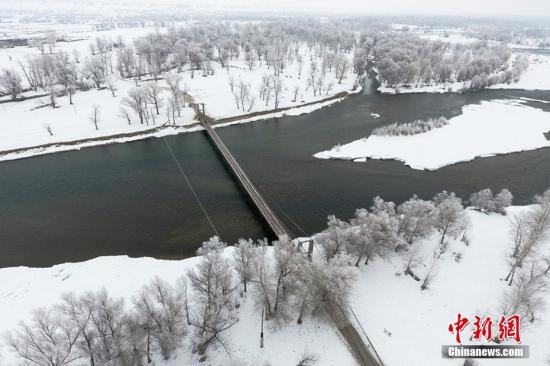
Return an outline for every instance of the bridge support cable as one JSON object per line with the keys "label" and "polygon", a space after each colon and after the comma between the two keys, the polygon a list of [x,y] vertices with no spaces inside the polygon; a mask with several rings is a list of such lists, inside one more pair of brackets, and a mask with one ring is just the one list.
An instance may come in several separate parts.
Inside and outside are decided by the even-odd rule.
{"label": "bridge support cable", "polygon": [[220,138],[207,121],[205,117],[202,117],[202,123],[210,139],[224,159],[237,179],[248,194],[261,214],[274,232],[279,237],[285,235],[292,239],[292,235],[276,215],[260,193],[250,179],[242,169],[236,160]]}
{"label": "bridge support cable", "polygon": [[[283,214],[291,224],[301,232],[304,236],[308,236],[308,235],[304,229],[292,219],[290,215],[279,205],[267,191],[263,191],[262,193],[265,197],[266,201],[267,201],[272,205],[276,207],[279,212]],[[248,175],[249,178],[256,187],[260,187],[258,185],[252,176]],[[244,172],[244,167],[243,170]]]}
{"label": "bridge support cable", "polygon": [[163,135],[162,139],[165,145],[176,165],[181,174],[184,178],[187,184],[195,199],[207,220],[212,230],[216,236],[221,237],[213,222],[206,209],[195,190],[191,182],[179,161],[175,155],[171,147]]}

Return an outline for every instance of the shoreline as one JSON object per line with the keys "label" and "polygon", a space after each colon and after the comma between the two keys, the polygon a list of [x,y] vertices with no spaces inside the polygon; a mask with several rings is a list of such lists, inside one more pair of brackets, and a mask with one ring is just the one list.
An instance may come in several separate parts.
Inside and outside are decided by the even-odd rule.
{"label": "shoreline", "polygon": [[[536,106],[526,105],[533,98],[519,99],[505,99],[484,100],[479,103],[463,105],[461,114],[450,119],[447,125],[418,134],[387,136],[370,135],[341,145],[337,145],[312,155],[317,159],[344,160],[360,163],[372,160],[391,160],[398,161],[412,169],[426,171],[434,171],[450,165],[472,161],[476,159],[535,150],[549,147],[550,143],[547,135],[549,126],[548,121],[549,112]],[[498,129],[499,137],[495,138],[494,133]],[[517,121],[530,121],[519,125]],[[547,103],[546,99],[536,102]],[[420,151],[417,146],[423,147]]]}
{"label": "shoreline", "polygon": [[[203,130],[198,121],[194,120],[194,122],[182,126],[164,124],[159,126],[139,131],[68,141],[64,141],[0,151],[0,162],[16,160],[61,152],[73,151],[88,148],[119,143],[123,143],[149,139],[183,134],[195,132]],[[272,118],[277,118],[286,115],[298,115],[310,113],[318,109],[326,107],[339,102],[347,98],[358,94],[362,91],[362,87],[360,86],[352,90],[340,92],[331,96],[315,101],[287,107],[282,107],[274,109],[215,119],[211,122],[214,128],[224,127],[242,123],[247,123]]]}

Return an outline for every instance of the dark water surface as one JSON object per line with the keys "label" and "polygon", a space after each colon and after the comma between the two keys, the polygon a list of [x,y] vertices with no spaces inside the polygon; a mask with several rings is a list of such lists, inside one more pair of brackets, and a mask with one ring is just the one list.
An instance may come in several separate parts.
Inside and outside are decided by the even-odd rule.
{"label": "dark water surface", "polygon": [[[549,92],[486,91],[467,95],[448,94],[382,95],[360,95],[307,115],[279,118],[218,129],[219,134],[294,234],[303,235],[290,219],[309,234],[322,229],[329,213],[348,219],[356,208],[369,206],[373,197],[379,195],[389,200],[402,201],[414,194],[427,198],[444,189],[466,196],[485,187],[496,189],[507,187],[515,194],[515,204],[527,203],[531,196],[550,187],[550,148],[518,153],[457,164],[432,172],[413,170],[398,162],[373,160],[363,163],[314,159],[312,155],[335,145],[367,136],[373,128],[396,121],[404,122],[443,115],[449,117],[460,114],[463,105],[492,99],[525,97],[550,100]],[[160,258],[179,258],[193,254],[198,245],[213,233],[161,139],[111,145],[0,163],[0,267],[21,265],[44,266],[70,261],[79,261],[103,255],[153,256]],[[242,236],[257,238],[271,235],[262,220],[248,202],[203,133],[199,132],[166,138],[192,182],[223,239],[232,242]],[[533,102],[532,105],[550,111],[550,105]],[[378,120],[370,117],[371,111],[382,115]]]}

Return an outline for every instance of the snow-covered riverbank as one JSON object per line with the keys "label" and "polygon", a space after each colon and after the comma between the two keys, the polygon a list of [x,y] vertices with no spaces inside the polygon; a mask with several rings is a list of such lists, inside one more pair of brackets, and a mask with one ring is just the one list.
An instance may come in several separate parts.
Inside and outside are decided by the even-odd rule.
{"label": "snow-covered riverbank", "polygon": [[[489,89],[511,89],[534,90],[550,90],[550,63],[550,56],[533,54],[529,56],[529,65],[526,71],[522,73],[518,81],[510,83],[500,83],[490,86]],[[383,85],[378,89],[382,93],[390,94],[413,93],[434,93],[461,92],[468,89],[471,86],[469,81],[464,82],[452,81],[454,82],[440,83],[429,85],[421,85],[402,87],[388,87]]]}
{"label": "snow-covered riverbank", "polygon": [[449,125],[420,134],[408,136],[371,136],[315,154],[315,157],[325,159],[343,159],[363,162],[369,159],[393,159],[398,160],[415,169],[433,170],[459,162],[468,161],[475,158],[541,148],[550,145],[544,134],[550,130],[550,113],[525,105],[525,100],[493,100],[465,106],[462,114],[449,120]]}
{"label": "snow-covered riverbank", "polygon": [[[58,302],[61,295],[67,292],[83,293],[87,291],[94,291],[104,288],[113,296],[124,298],[127,306],[131,304],[132,296],[136,295],[139,289],[157,276],[173,284],[198,264],[199,257],[173,261],[148,258],[131,258],[123,256],[97,258],[86,262],[61,264],[48,268],[34,268],[20,267],[0,269],[0,335],[17,327],[19,321],[30,319],[32,310],[41,307],[46,307]],[[353,365],[355,360],[341,340],[337,330],[323,319],[308,319],[299,327],[294,320],[283,327],[276,329],[266,325],[265,334],[265,347],[260,350],[259,341],[261,318],[254,306],[253,296],[249,293],[242,301],[239,311],[239,322],[228,331],[230,354],[220,347],[208,355],[211,365],[262,365],[266,364],[286,366],[298,363],[304,353],[313,354],[321,361],[320,365]],[[194,365],[198,363],[196,354],[187,351],[174,360],[166,361],[159,359],[155,360],[156,366]],[[0,366],[12,366],[17,362],[2,338],[0,338]],[[228,247],[224,253],[228,258],[232,256],[233,247]]]}
{"label": "snow-covered riverbank", "polygon": [[[506,259],[510,248],[508,235],[509,217],[529,209],[529,206],[507,208],[508,216],[497,214],[488,215],[469,209],[467,214],[471,224],[468,231],[469,244],[454,239],[438,262],[437,273],[428,290],[420,291],[420,283],[403,274],[405,258],[397,252],[387,260],[377,259],[359,269],[351,300],[351,306],[386,364],[394,366],[419,366],[462,365],[461,360],[446,361],[441,358],[441,344],[453,344],[454,336],[447,331],[447,325],[455,319],[458,311],[470,317],[486,312],[494,317],[498,316],[499,302],[508,287],[501,279],[506,274],[508,267]],[[62,293],[69,291],[80,293],[106,288],[111,295],[124,298],[129,305],[137,290],[156,276],[173,283],[198,263],[199,257],[176,261],[116,256],[99,258],[79,263],[67,263],[44,269],[20,267],[0,269],[0,334],[13,329],[19,321],[29,319],[32,309],[56,303]],[[212,365],[262,365],[266,362],[274,366],[286,366],[296,363],[304,352],[316,357],[320,366],[356,364],[331,323],[320,319],[307,319],[300,327],[293,321],[276,328],[266,328],[265,348],[259,349],[260,317],[249,292],[238,312],[239,322],[228,330],[230,353],[220,348],[208,354]],[[500,360],[483,364],[505,366],[522,366],[541,365],[547,356],[548,350],[545,336],[550,328],[548,308],[538,316],[537,323],[523,329],[522,343],[530,346],[530,358],[526,360]],[[435,234],[417,245],[422,249],[418,254],[422,261],[415,273],[422,278],[429,269],[431,256],[439,241],[439,234]],[[196,354],[183,353],[170,362],[157,361],[155,365],[166,366],[196,363]],[[12,366],[15,358],[5,345],[0,350],[0,366]],[[233,248],[225,248],[225,255],[230,258]]]}
{"label": "snow-covered riverbank", "polygon": [[[174,69],[161,73],[157,82],[149,75],[143,76],[137,81],[130,77],[123,78],[113,70],[118,63],[119,51],[109,51],[111,73],[102,83],[101,88],[91,88],[87,90],[76,90],[71,102],[63,87],[56,85],[57,95],[54,108],[51,104],[50,95],[45,91],[24,91],[20,99],[13,101],[9,95],[0,96],[0,160],[8,160],[116,142],[123,142],[165,135],[196,131],[195,112],[189,105],[190,102],[204,103],[208,115],[215,119],[235,118],[252,113],[262,113],[252,119],[246,118],[246,122],[288,114],[298,114],[305,113],[334,102],[326,99],[359,90],[355,74],[349,66],[353,57],[353,52],[341,54],[347,63],[343,75],[337,75],[335,69],[323,71],[322,81],[316,84],[315,92],[309,84],[308,77],[318,65],[303,60],[316,60],[319,56],[304,42],[296,41],[293,57],[276,76],[280,83],[277,95],[271,88],[267,97],[262,92],[266,77],[274,77],[274,68],[266,62],[246,59],[244,52],[227,60],[223,66],[217,62],[209,64],[208,74],[187,64],[178,72]],[[84,30],[74,34],[69,32],[69,37],[77,37],[74,42],[59,42],[52,48],[52,54],[42,55],[36,47],[19,47],[0,49],[0,70],[11,70],[22,75],[21,68],[33,57],[55,58],[64,54],[71,59],[79,57],[78,68],[95,56],[89,55],[90,46],[98,36],[135,46],[136,37],[157,32],[164,34],[167,28],[138,28],[116,29],[100,32]],[[157,103],[153,103],[150,96],[146,96],[147,119],[143,121],[128,103],[127,97],[138,85],[142,90],[154,85],[158,90]],[[165,78],[173,73],[178,73],[179,81],[177,89],[185,96],[184,104],[171,120],[168,116],[171,93]],[[235,94],[240,87],[246,89],[248,99],[245,106],[237,100]],[[97,124],[92,121],[93,110],[98,110]],[[25,81],[23,87],[28,88]],[[311,105],[320,102],[317,106]]]}
{"label": "snow-covered riverbank", "polygon": [[[190,116],[195,113],[188,108],[182,111],[182,122],[175,125],[166,123],[155,126],[143,126],[120,133],[115,127],[111,134],[104,135],[104,131],[83,135],[75,141],[69,138],[64,140],[46,144],[0,151],[0,161],[14,160],[52,153],[75,150],[115,143],[123,143],[151,138],[195,132],[203,129],[197,120]],[[309,102],[293,107],[282,108],[276,112],[264,111],[253,116],[247,115],[221,118],[219,122],[215,122],[215,128],[224,127],[236,124],[248,123],[271,118],[278,118],[286,115],[291,116],[306,114],[342,101],[346,96],[339,97],[335,95],[315,102]],[[363,90],[359,87],[344,94],[353,95],[359,93]]]}

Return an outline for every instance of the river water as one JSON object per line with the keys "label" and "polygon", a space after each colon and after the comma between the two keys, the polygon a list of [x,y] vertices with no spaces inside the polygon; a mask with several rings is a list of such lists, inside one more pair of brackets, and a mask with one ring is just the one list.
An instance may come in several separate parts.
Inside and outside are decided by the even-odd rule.
{"label": "river water", "polygon": [[[340,143],[346,143],[368,135],[372,129],[388,123],[442,116],[450,117],[460,114],[463,105],[493,99],[525,97],[550,100],[550,92],[495,91],[461,94],[358,95],[307,115],[277,118],[218,129],[219,134],[289,228],[297,235],[311,234],[322,229],[329,214],[349,219],[356,208],[368,207],[376,194],[399,203],[414,194],[428,199],[441,190],[453,191],[464,197],[487,186],[495,190],[507,187],[515,194],[515,204],[527,203],[533,195],[550,187],[550,148],[476,160],[447,167],[434,172],[413,170],[398,162],[373,160],[365,163],[315,159],[311,155]],[[153,256],[159,258],[179,258],[192,255],[201,242],[211,236],[213,232],[161,138],[118,144],[0,163],[0,267],[23,265],[47,266],[68,261],[80,261],[103,255]],[[272,235],[237,185],[202,131],[166,138],[195,188],[223,239],[232,243],[241,236],[259,238]],[[535,103],[534,106],[550,111],[550,104]],[[381,114],[377,120],[371,117],[370,112]]]}

